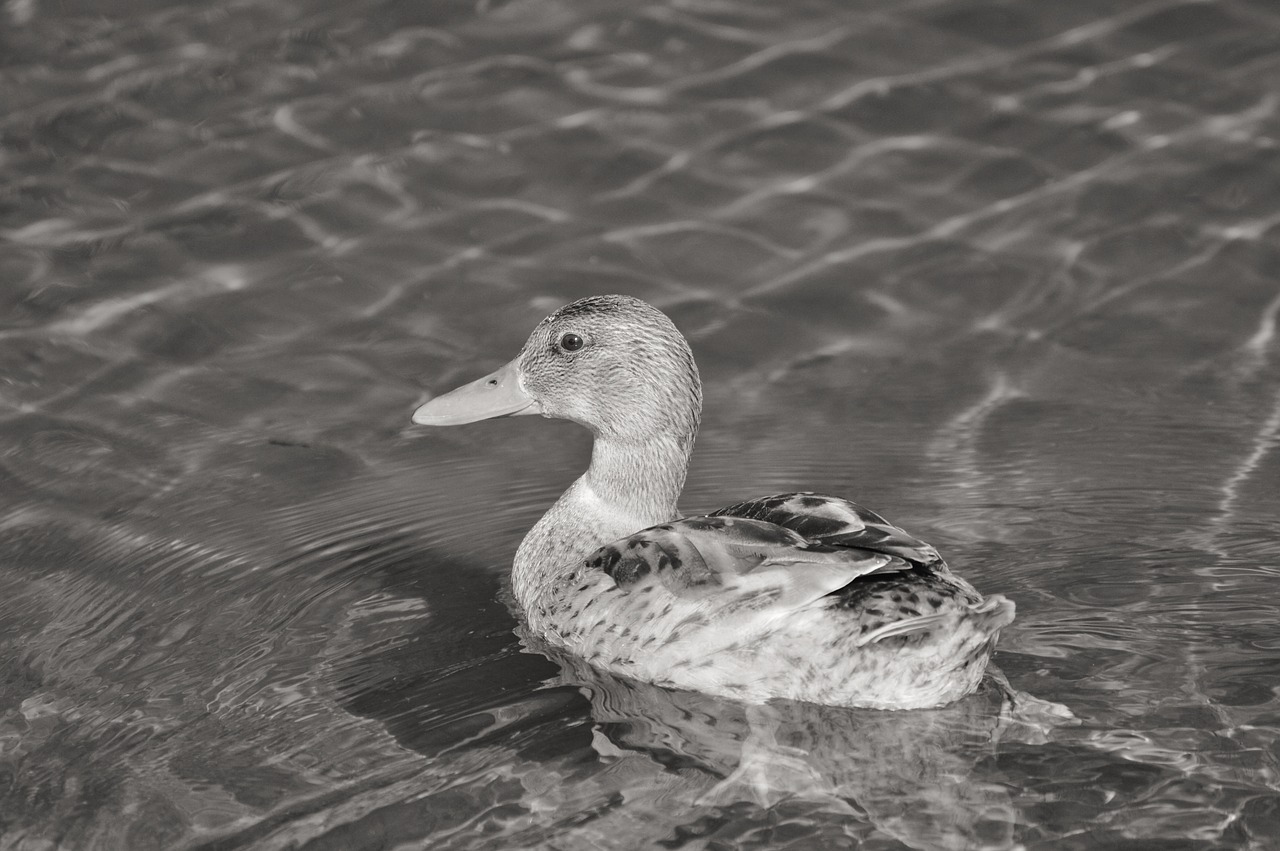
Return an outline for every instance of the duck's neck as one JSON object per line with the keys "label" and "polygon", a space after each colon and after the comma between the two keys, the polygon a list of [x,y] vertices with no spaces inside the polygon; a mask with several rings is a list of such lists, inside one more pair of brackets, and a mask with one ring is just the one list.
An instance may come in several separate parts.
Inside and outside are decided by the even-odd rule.
{"label": "duck's neck", "polygon": [[644,523],[632,531],[669,520],[676,515],[676,505],[685,480],[692,441],[665,437],[652,438],[641,443],[601,437],[594,441],[591,464],[581,479],[602,502]]}
{"label": "duck's neck", "polygon": [[640,442],[599,436],[594,443],[590,468],[577,479],[523,539],[513,565],[513,588],[517,600],[531,618],[536,620],[539,593],[552,586],[556,579],[581,567],[580,562],[596,548],[647,527],[678,518],[677,501],[685,479],[692,438],[658,436]]}

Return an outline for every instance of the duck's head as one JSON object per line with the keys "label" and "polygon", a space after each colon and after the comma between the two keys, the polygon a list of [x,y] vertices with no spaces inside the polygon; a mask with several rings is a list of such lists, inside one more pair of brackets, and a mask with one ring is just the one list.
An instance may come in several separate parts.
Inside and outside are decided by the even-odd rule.
{"label": "duck's head", "polygon": [[642,442],[661,437],[674,438],[687,448],[696,432],[701,408],[701,384],[688,343],[667,316],[641,300],[623,295],[587,297],[566,305],[545,318],[532,333],[519,355],[497,371],[427,402],[414,412],[413,422],[425,425],[455,425],[501,416],[535,414],[574,421],[590,428],[598,437],[627,442]]}

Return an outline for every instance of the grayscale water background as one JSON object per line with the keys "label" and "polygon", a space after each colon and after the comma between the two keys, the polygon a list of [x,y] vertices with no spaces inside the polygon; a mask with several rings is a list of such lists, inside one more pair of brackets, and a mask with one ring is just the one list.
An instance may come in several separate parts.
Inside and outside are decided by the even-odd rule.
{"label": "grayscale water background", "polygon": [[[808,2],[560,0],[241,0],[207,3],[6,0],[0,7],[0,849],[825,849],[1263,849],[1280,847],[1280,10],[1271,0]],[[707,385],[706,416],[682,506],[690,512],[793,487],[848,495],[931,541],[979,588],[1015,598],[1019,613],[996,658],[1014,689],[1070,707],[1080,722],[1031,731],[1004,724],[991,689],[945,710],[893,714],[785,706],[763,727],[741,706],[596,677],[522,648],[503,584],[518,539],[585,463],[589,437],[574,425],[524,418],[428,432],[407,424],[416,403],[507,360],[546,311],[583,294],[626,291],[663,307],[690,337]],[[772,753],[774,795],[729,781],[747,751]]]}

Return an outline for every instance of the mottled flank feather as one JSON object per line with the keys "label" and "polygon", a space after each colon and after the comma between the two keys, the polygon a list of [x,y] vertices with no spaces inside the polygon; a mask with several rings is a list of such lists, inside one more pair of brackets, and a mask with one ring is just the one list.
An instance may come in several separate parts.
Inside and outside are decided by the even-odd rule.
{"label": "mottled flank feather", "polygon": [[[938,706],[976,689],[1002,627],[1014,620],[1014,604],[998,595],[984,599],[971,585],[951,572],[936,550],[876,514],[847,500],[810,493],[789,493],[749,500],[697,517],[680,518],[676,508],[700,414],[701,386],[687,343],[667,317],[637,299],[601,295],[567,305],[541,322],[512,366],[515,390],[504,371],[455,391],[440,407],[454,423],[476,398],[475,420],[516,410],[575,420],[595,434],[592,464],[524,538],[512,569],[515,594],[535,634],[600,668],[653,683],[757,702],[777,697],[838,705],[899,709]],[[430,402],[414,418],[425,423],[437,422]],[[493,387],[505,388],[489,412],[485,394]]]}

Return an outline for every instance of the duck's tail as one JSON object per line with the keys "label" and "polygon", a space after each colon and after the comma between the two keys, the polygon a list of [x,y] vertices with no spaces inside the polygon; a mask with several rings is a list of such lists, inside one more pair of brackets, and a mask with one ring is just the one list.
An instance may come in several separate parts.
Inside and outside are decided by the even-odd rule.
{"label": "duck's tail", "polygon": [[[993,595],[976,603],[896,622],[859,636],[858,648],[873,655],[892,654],[884,665],[896,673],[892,684],[885,682],[884,668],[876,667],[878,682],[850,682],[858,693],[849,700],[851,704],[893,709],[920,708],[942,705],[963,697],[977,688],[1002,629],[1014,620],[1016,608],[1012,601],[1001,595]],[[919,636],[919,640],[902,643],[884,641],[894,636]]]}
{"label": "duck's tail", "polygon": [[[960,625],[956,635],[950,666],[955,671],[975,670],[979,672],[983,671],[997,643],[1001,630],[1015,620],[1016,608],[1015,603],[1002,595],[996,594],[970,606],[961,614]],[[978,681],[975,677],[972,684],[975,688]]]}
{"label": "duck's tail", "polygon": [[994,649],[1002,629],[1010,624],[1016,617],[1016,604],[1002,595],[996,594],[970,606],[962,613],[958,633],[959,645],[956,649],[955,663],[962,668],[980,660],[983,666]]}
{"label": "duck's tail", "polygon": [[991,634],[993,638],[997,636],[1000,630],[1011,623],[1016,617],[1016,607],[1015,603],[1002,595],[996,594],[986,598],[981,602],[970,607],[969,612],[974,628]]}

